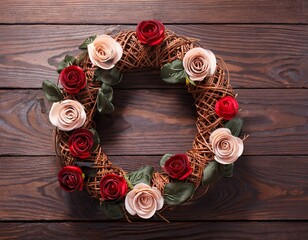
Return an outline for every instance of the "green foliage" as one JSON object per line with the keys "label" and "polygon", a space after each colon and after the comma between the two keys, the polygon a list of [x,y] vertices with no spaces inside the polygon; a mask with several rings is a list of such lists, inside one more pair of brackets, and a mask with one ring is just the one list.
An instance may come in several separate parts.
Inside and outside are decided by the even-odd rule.
{"label": "green foliage", "polygon": [[63,61],[61,61],[57,68],[57,72],[60,73],[61,73],[62,70],[67,67],[75,64],[76,62],[76,58],[74,56],[66,55]]}
{"label": "green foliage", "polygon": [[185,83],[186,77],[187,76],[185,71],[181,60],[177,59],[170,63],[165,64],[161,69],[161,76],[164,81],[168,83],[181,83],[181,82]]}
{"label": "green foliage", "polygon": [[63,96],[60,90],[57,85],[47,80],[44,80],[42,84],[42,88],[46,98],[51,102],[57,102],[62,100],[63,98]]}
{"label": "green foliage", "polygon": [[172,154],[168,153],[166,154],[160,159],[159,164],[161,167],[162,169],[164,166],[166,161],[172,156],[174,155]]}
{"label": "green foliage", "polygon": [[225,124],[226,129],[227,128],[230,129],[230,130],[232,134],[233,135],[237,137],[240,135],[242,129],[243,123],[243,119],[239,118],[234,118],[230,120]]}
{"label": "green foliage", "polygon": [[193,183],[183,182],[173,182],[167,184],[164,189],[164,198],[166,203],[170,206],[178,205],[189,199],[193,196],[195,188]]}
{"label": "green foliage", "polygon": [[88,130],[91,132],[92,132],[93,136],[93,141],[94,143],[92,148],[91,151],[94,151],[100,143],[100,139],[98,134],[96,130],[92,128],[93,129]]}
{"label": "green foliage", "polygon": [[215,182],[220,179],[223,175],[222,171],[221,170],[221,164],[215,161],[210,161],[207,166],[204,168],[203,173],[202,184],[204,185],[208,185],[211,183]]}
{"label": "green foliage", "polygon": [[133,186],[134,186],[139,183],[144,183],[150,185],[154,168],[150,166],[144,166],[135,171],[128,173],[126,176]]}
{"label": "green foliage", "polygon": [[104,94],[102,89],[99,89],[99,91],[97,97],[97,108],[100,113],[103,113],[108,114],[114,111],[114,105],[109,101],[107,96]]}
{"label": "green foliage", "polygon": [[97,81],[101,81],[109,85],[115,85],[121,82],[123,75],[115,66],[113,69],[107,70],[99,68],[95,71],[95,78]]}
{"label": "green foliage", "polygon": [[208,165],[204,168],[203,173],[202,184],[204,185],[208,185],[218,180],[222,177],[232,177],[233,175],[234,164],[221,164],[216,161],[212,161],[208,163]]}
{"label": "green foliage", "polygon": [[113,100],[113,88],[109,85],[105,83],[103,83],[101,87],[101,90],[106,97],[110,102]]}
{"label": "green foliage", "polygon": [[233,176],[234,164],[234,163],[230,164],[224,164],[226,165],[221,164],[221,169],[223,170],[221,170],[223,174],[224,177],[231,177]]}
{"label": "green foliage", "polygon": [[95,39],[97,36],[98,35],[93,35],[95,36],[91,36],[86,39],[85,40],[79,47],[80,50],[87,50],[87,45],[92,43]]}

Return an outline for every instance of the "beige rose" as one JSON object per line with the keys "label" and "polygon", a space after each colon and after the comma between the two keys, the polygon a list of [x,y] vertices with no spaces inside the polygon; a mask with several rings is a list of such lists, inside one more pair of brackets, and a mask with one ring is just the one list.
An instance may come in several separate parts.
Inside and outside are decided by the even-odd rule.
{"label": "beige rose", "polygon": [[227,128],[219,128],[214,131],[210,136],[209,140],[211,145],[212,145],[213,152],[215,155],[214,159],[218,162],[222,164],[230,164],[236,161],[238,157],[242,155],[244,147],[243,145],[243,141],[239,138],[232,135],[230,130]]}
{"label": "beige rose", "polygon": [[195,81],[201,81],[206,77],[211,76],[215,73],[216,67],[216,58],[214,54],[209,50],[200,47],[196,47],[188,51],[185,55],[183,59],[183,65],[186,72],[189,76],[190,80]]}
{"label": "beige rose", "polygon": [[83,125],[86,120],[86,114],[83,105],[77,101],[73,100],[63,100],[65,101],[57,102],[53,103],[49,115],[50,122],[61,130],[66,131],[70,131],[74,129],[79,128]]}
{"label": "beige rose", "polygon": [[156,188],[143,183],[139,183],[134,186],[133,190],[130,191],[127,195],[125,199],[125,207],[128,212],[132,215],[136,215],[136,214],[140,217],[146,219],[150,218],[154,215],[156,211],[161,209],[163,207],[164,201],[160,191]]}
{"label": "beige rose", "polygon": [[92,63],[100,68],[105,69],[110,69],[114,67],[117,62],[121,59],[123,52],[122,46],[111,37],[107,35],[100,35],[96,37],[96,38],[93,42],[87,46],[88,50],[89,57]]}

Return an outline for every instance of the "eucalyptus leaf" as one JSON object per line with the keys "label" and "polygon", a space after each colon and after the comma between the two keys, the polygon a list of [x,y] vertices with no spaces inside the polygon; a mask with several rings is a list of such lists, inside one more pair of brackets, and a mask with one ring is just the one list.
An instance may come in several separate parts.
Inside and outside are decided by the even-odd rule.
{"label": "eucalyptus leaf", "polygon": [[76,60],[76,58],[74,56],[66,55],[63,61],[61,61],[57,68],[57,72],[60,73],[61,73],[62,70],[67,67],[75,64]]}
{"label": "eucalyptus leaf", "polygon": [[167,184],[164,189],[164,198],[166,203],[170,206],[178,205],[189,199],[193,196],[195,188],[194,184],[193,183],[183,182],[173,182]]}
{"label": "eucalyptus leaf", "polygon": [[226,129],[227,128],[230,129],[230,130],[232,134],[233,135],[237,137],[240,135],[242,129],[243,123],[244,122],[242,118],[234,118],[230,120],[225,124]]}
{"label": "eucalyptus leaf", "polygon": [[111,102],[113,99],[113,88],[109,85],[105,83],[103,83],[101,87],[101,90],[109,101]]}
{"label": "eucalyptus leaf", "polygon": [[91,132],[92,132],[93,136],[93,141],[94,143],[92,148],[91,151],[94,151],[100,143],[100,139],[98,134],[96,130],[92,128],[93,129],[88,130]]}
{"label": "eucalyptus leaf", "polygon": [[150,166],[144,166],[135,171],[131,172],[127,174],[126,175],[126,176],[133,186],[134,186],[139,183],[144,183],[150,185],[154,168]]}
{"label": "eucalyptus leaf", "polygon": [[113,219],[120,219],[124,217],[123,209],[119,203],[107,202],[102,202],[100,208],[108,218]]}
{"label": "eucalyptus leaf", "polygon": [[221,164],[221,170],[224,177],[231,177],[233,176],[234,164],[235,163],[230,163],[232,164]]}
{"label": "eucalyptus leaf", "polygon": [[63,100],[63,96],[60,90],[57,85],[47,80],[45,80],[44,82],[43,80],[42,87],[43,91],[47,99],[51,102],[57,102]]}
{"label": "eucalyptus leaf", "polygon": [[186,73],[184,69],[183,64],[181,60],[177,59],[170,63],[165,64],[161,69],[161,76],[164,81],[168,83],[178,83],[182,82],[184,83],[186,79]]}
{"label": "eucalyptus leaf", "polygon": [[159,164],[161,168],[163,168],[167,160],[172,156],[174,155],[172,154],[168,153],[166,154],[160,159]]}
{"label": "eucalyptus leaf", "polygon": [[208,165],[204,168],[203,173],[202,184],[205,185],[209,185],[209,184],[214,182],[220,179],[223,175],[223,170],[221,166],[222,164],[219,163],[215,161],[212,161],[207,164]]}
{"label": "eucalyptus leaf", "polygon": [[94,35],[92,36],[91,36],[86,39],[85,40],[79,47],[79,49],[83,50],[87,50],[87,45],[92,43],[95,39],[97,36],[98,35]]}
{"label": "eucalyptus leaf", "polygon": [[100,88],[97,97],[97,108],[100,113],[104,113],[106,114],[110,113],[114,111],[114,106],[108,99],[104,94],[102,90]]}
{"label": "eucalyptus leaf", "polygon": [[109,85],[115,85],[121,82],[123,75],[115,66],[113,69],[107,70],[99,68],[95,71],[95,78],[97,81],[101,81]]}

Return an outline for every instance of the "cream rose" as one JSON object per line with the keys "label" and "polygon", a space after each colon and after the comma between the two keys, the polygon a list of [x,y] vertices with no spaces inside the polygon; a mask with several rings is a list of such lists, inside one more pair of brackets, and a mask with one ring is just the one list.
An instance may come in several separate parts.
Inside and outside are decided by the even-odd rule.
{"label": "cream rose", "polygon": [[216,58],[214,54],[209,50],[199,47],[195,47],[197,48],[193,48],[186,53],[183,59],[183,64],[185,71],[189,76],[190,80],[195,81],[201,81],[206,77],[211,76],[215,73],[216,67]]}
{"label": "cream rose", "polygon": [[57,127],[61,130],[66,131],[70,131],[74,129],[79,128],[83,125],[86,120],[86,114],[83,105],[77,101],[73,100],[63,100],[65,101],[57,102],[53,103],[53,104],[49,113],[49,119],[52,124]]}
{"label": "cream rose", "polygon": [[244,147],[243,145],[243,141],[239,138],[232,135],[230,130],[227,128],[219,128],[214,131],[210,136],[209,140],[211,145],[212,145],[213,153],[215,154],[214,159],[218,162],[222,164],[230,164],[234,162],[238,159],[238,157],[242,155]]}
{"label": "cream rose", "polygon": [[126,195],[125,202],[125,207],[128,212],[132,215],[136,215],[136,214],[140,217],[146,219],[150,218],[154,215],[156,211],[161,209],[163,207],[164,201],[160,191],[156,188],[143,183],[139,183],[134,186],[133,190],[132,190]]}
{"label": "cream rose", "polygon": [[107,35],[100,35],[96,37],[96,38],[93,42],[87,46],[88,50],[89,57],[92,63],[100,68],[105,69],[110,69],[114,67],[117,62],[121,59],[123,52],[122,46],[111,37]]}

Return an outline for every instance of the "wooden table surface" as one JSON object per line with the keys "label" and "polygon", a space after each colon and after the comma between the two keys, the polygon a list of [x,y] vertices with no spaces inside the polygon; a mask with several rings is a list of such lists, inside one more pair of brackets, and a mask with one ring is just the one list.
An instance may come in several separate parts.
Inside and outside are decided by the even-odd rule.
{"label": "wooden table surface", "polygon": [[[154,1],[138,0],[95,0],[91,1],[61,0],[50,1],[44,0],[8,0],[0,3],[0,89],[0,222],[0,239],[208,239],[308,239],[308,135],[308,1],[304,0],[184,0],[174,1],[158,0]],[[59,170],[51,137],[54,127],[49,123],[48,114],[51,105],[45,99],[41,89],[42,80],[57,80],[56,65],[68,54],[79,54],[78,47],[85,38],[96,33],[114,33],[126,28],[134,29],[137,22],[146,19],[159,19],[170,29],[178,34],[198,38],[204,46],[210,49],[225,60],[231,73],[231,84],[239,94],[238,99],[245,120],[244,133],[251,135],[245,143],[244,156],[236,163],[234,177],[221,180],[210,188],[207,195],[163,214],[172,224],[168,224],[157,218],[147,222],[134,217],[132,225],[124,221],[109,221],[98,209],[96,201],[88,197],[85,192],[63,193],[58,186],[56,177]],[[162,154],[169,152],[182,152],[190,148],[196,130],[194,123],[195,116],[191,98],[183,87],[164,84],[156,70],[126,74],[115,91],[115,111],[111,118],[97,118],[103,148],[113,161],[129,171],[145,164],[156,165]]]}

